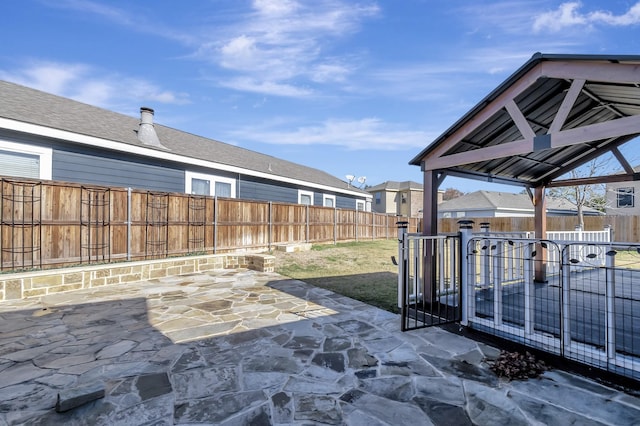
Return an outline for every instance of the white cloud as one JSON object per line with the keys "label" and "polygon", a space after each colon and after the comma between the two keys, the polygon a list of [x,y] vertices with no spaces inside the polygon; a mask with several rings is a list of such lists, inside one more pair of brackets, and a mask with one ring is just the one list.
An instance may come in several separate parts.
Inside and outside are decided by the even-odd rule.
{"label": "white cloud", "polygon": [[[311,84],[327,84],[345,81],[357,67],[348,63],[354,58],[338,58],[326,55],[333,49],[335,40],[357,31],[364,20],[377,15],[380,10],[373,0],[364,0],[360,3],[353,3],[349,0],[252,0],[250,11],[246,12],[244,4],[222,11],[218,8],[211,7],[211,16],[203,15],[201,20],[187,30],[174,28],[162,22],[152,8],[147,11],[148,5],[128,4],[126,8],[119,8],[112,5],[90,0],[40,0],[52,7],[66,9],[96,16],[132,30],[178,41],[193,50],[189,58],[211,62],[233,74],[228,82],[225,77],[216,76],[221,86],[256,92],[256,87],[262,87],[258,92],[278,96],[308,96],[316,92],[300,86]],[[238,84],[238,81],[254,81],[254,85]],[[271,87],[276,88],[272,93],[267,90]],[[281,91],[284,86],[291,89]]]}
{"label": "white cloud", "polygon": [[261,14],[279,16],[286,15],[291,13],[297,9],[297,2],[292,0],[254,0],[254,8],[260,12]]}
{"label": "white cloud", "polygon": [[310,76],[311,80],[318,83],[339,82],[343,82],[347,80],[348,75],[350,75],[353,70],[353,68],[347,65],[339,63],[321,63],[314,67],[310,71]]}
{"label": "white cloud", "polygon": [[230,58],[234,60],[224,65],[231,68],[245,68],[252,62],[251,59],[256,53],[256,44],[255,39],[242,35],[231,40],[221,48],[223,58]]}
{"label": "white cloud", "polygon": [[0,70],[0,78],[50,93],[69,98],[92,105],[108,108],[124,103],[135,102],[139,104],[143,102],[156,102],[168,104],[182,104],[189,103],[188,94],[172,92],[161,88],[150,82],[137,78],[111,74],[85,64],[34,61],[28,64],[24,68],[16,70]]}
{"label": "white cloud", "polygon": [[291,131],[260,128],[246,128],[234,131],[230,134],[235,138],[279,145],[309,145],[320,146],[324,145],[339,146],[348,150],[373,150],[390,151],[414,148],[421,149],[438,135],[419,131],[402,129],[376,118],[364,118],[359,120],[329,119],[319,125],[301,126]]}
{"label": "white cloud", "polygon": [[152,20],[152,13],[149,14],[148,5],[144,4],[138,5],[138,10],[123,10],[110,5],[89,0],[42,0],[50,7],[78,11],[84,13],[96,15],[122,26],[132,28],[137,31],[163,37],[163,38],[175,40],[184,43],[191,44],[195,42],[194,37],[187,32],[176,31],[169,27],[164,25],[156,20]]}
{"label": "white cloud", "polygon": [[640,1],[634,5],[625,13],[617,16],[607,11],[597,11],[590,14],[590,18],[595,22],[600,22],[615,26],[626,26],[640,24]]}
{"label": "white cloud", "polygon": [[565,28],[579,26],[591,26],[601,24],[613,26],[627,26],[640,24],[640,2],[635,3],[624,13],[620,15],[616,15],[610,11],[597,11],[585,13],[580,12],[583,6],[581,2],[567,2],[561,4],[557,9],[543,13],[535,17],[533,25],[534,31],[539,32],[546,30],[553,32],[557,32]]}
{"label": "white cloud", "polygon": [[56,63],[39,63],[14,73],[3,71],[0,74],[3,79],[51,93],[61,93],[82,75],[88,73],[88,66],[80,64],[65,64],[64,66]]}
{"label": "white cloud", "polygon": [[311,95],[314,92],[310,89],[273,81],[266,81],[249,77],[239,77],[230,79],[220,83],[225,87],[240,91],[243,91],[268,95],[299,98]]}
{"label": "white cloud", "polygon": [[[332,41],[356,30],[363,19],[376,15],[380,9],[374,4],[364,6],[336,0],[322,2],[302,1],[254,0],[253,12],[242,19],[219,30],[216,34],[228,34],[219,45],[210,42],[204,43],[198,53],[200,57],[207,57],[219,65],[241,75],[230,82],[223,82],[221,85],[241,90],[245,87],[255,92],[255,86],[278,89],[271,95],[294,96],[307,96],[315,92],[299,86],[305,82],[321,84],[344,81],[356,67],[350,66],[348,58],[327,57],[325,51],[330,50]],[[238,81],[253,81],[253,85],[238,85]],[[283,87],[295,88],[295,90],[279,90]],[[261,89],[262,93],[270,93]]]}

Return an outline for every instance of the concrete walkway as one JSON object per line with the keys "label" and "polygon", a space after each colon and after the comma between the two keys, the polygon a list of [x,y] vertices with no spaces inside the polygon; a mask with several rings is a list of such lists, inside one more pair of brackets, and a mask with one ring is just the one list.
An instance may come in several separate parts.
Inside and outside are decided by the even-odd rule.
{"label": "concrete walkway", "polygon": [[437,328],[400,333],[398,316],[310,285],[274,274],[240,270],[213,272],[47,296],[40,300],[0,303],[0,425],[166,425],[175,424],[280,425],[340,424],[355,425],[551,425],[640,424],[640,401],[634,397],[560,371],[546,372],[542,378],[509,383],[495,378],[484,359],[497,356],[498,350]]}

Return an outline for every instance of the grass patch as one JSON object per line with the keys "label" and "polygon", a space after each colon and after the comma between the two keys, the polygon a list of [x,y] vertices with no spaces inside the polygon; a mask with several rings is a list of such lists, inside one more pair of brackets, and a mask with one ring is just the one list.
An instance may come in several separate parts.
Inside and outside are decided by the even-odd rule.
{"label": "grass patch", "polygon": [[364,302],[392,312],[398,312],[397,303],[397,267],[391,262],[391,256],[397,255],[398,246],[396,239],[341,243],[334,245],[327,244],[321,245],[313,245],[310,251],[288,253],[284,252],[277,252],[273,253],[276,257],[276,270],[279,274],[304,281],[308,283]]}

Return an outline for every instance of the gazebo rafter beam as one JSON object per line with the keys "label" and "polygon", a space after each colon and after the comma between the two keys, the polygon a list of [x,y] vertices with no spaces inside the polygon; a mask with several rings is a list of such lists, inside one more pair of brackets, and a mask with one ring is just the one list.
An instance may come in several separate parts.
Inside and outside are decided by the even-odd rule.
{"label": "gazebo rafter beam", "polygon": [[565,123],[578,97],[583,90],[586,80],[582,79],[576,79],[571,82],[571,85],[564,98],[547,132],[549,134],[553,134],[560,131]]}

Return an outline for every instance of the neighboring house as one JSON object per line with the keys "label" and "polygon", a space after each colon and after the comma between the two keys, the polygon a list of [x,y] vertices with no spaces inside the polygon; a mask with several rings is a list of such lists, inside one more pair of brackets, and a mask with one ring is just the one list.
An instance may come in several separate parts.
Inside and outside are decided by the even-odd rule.
{"label": "neighboring house", "polygon": [[372,211],[380,213],[393,214],[411,217],[417,217],[421,216],[423,205],[423,185],[412,181],[399,182],[393,181],[387,181],[378,185],[366,189],[373,197]]}
{"label": "neighboring house", "polygon": [[[636,181],[626,181],[628,182],[606,183],[606,209],[607,215],[640,215],[640,204],[635,202],[635,196],[640,193],[640,184]],[[640,166],[634,168],[635,172],[640,171]]]}
{"label": "neighboring house", "polygon": [[142,189],[267,201],[306,204],[351,209],[369,210],[372,196],[323,171],[153,123],[153,109],[141,107],[141,115],[138,119],[11,83],[0,81],[0,175]]}
{"label": "neighboring house", "polygon": [[[479,190],[438,204],[438,218],[499,217],[534,217],[534,207],[528,195]],[[547,216],[560,216],[577,215],[577,207],[568,201],[560,198],[547,197]],[[583,207],[583,214],[589,216],[603,214],[593,208]]]}

